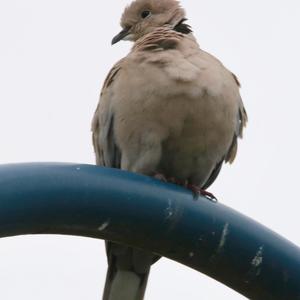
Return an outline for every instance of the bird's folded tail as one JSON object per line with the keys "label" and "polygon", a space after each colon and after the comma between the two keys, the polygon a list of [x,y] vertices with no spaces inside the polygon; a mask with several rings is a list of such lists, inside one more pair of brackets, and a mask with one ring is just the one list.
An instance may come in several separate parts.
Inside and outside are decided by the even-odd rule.
{"label": "bird's folded tail", "polygon": [[106,246],[108,259],[108,268],[103,296],[103,300],[143,300],[147,284],[147,282],[151,266],[159,257],[151,253],[126,246],[110,242],[106,242]]}

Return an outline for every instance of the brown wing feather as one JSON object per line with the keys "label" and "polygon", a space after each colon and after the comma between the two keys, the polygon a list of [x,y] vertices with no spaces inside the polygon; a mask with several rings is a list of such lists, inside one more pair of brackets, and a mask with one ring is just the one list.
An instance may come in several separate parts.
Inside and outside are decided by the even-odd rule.
{"label": "brown wing feather", "polygon": [[99,103],[95,112],[92,123],[92,140],[95,154],[96,158],[96,164],[99,165],[104,165],[103,156],[103,152],[99,142],[100,130],[100,123],[98,115],[99,113]]}
{"label": "brown wing feather", "polygon": [[101,94],[100,101],[95,112],[92,123],[92,137],[94,149],[96,157],[96,161],[97,165],[100,165],[110,167],[120,168],[121,154],[118,148],[115,143],[114,134],[114,130],[113,113],[110,108],[110,99],[105,97],[107,89],[112,88],[112,84],[121,69],[122,61],[121,59],[110,71],[104,82]]}
{"label": "brown wing feather", "polygon": [[[214,182],[218,175],[219,174],[224,162],[232,164],[234,160],[235,160],[238,148],[238,138],[242,138],[243,134],[243,130],[247,123],[248,119],[248,117],[242,101],[242,99],[240,99],[240,106],[239,111],[237,117],[238,118],[237,123],[237,127],[235,132],[233,138],[231,145],[228,150],[223,160],[220,161],[212,172],[210,176],[207,181],[202,188],[206,189]],[[232,73],[232,75],[235,81],[239,88],[241,86],[237,76]]]}
{"label": "brown wing feather", "polygon": [[[237,153],[238,147],[238,141],[237,143],[238,138],[242,138],[243,136],[243,130],[247,123],[248,119],[247,113],[244,107],[242,99],[240,99],[240,105],[238,115],[238,119],[236,131],[233,137],[233,140],[231,145],[225,157],[225,162],[233,163],[235,159]],[[239,81],[236,75],[232,73],[234,79],[236,83],[239,87],[241,86]]]}

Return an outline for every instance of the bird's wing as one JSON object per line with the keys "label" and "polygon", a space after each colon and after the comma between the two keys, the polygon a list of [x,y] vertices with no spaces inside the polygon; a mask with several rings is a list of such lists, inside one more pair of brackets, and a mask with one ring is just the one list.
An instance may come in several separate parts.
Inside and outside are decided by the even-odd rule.
{"label": "bird's wing", "polygon": [[[248,119],[247,113],[243,104],[243,102],[241,98],[239,100],[239,109],[237,117],[237,124],[236,131],[235,131],[232,143],[225,157],[225,162],[233,163],[235,159],[237,152],[238,145],[237,142],[238,138],[242,138],[243,136],[243,130],[247,123]],[[233,77],[237,85],[240,87],[240,83],[238,79],[235,74],[232,74]]]}
{"label": "bird's wing", "polygon": [[[247,123],[248,119],[247,113],[243,104],[241,97],[238,100],[239,103],[239,107],[237,117],[237,123],[236,129],[234,133],[232,142],[223,159],[219,162],[218,162],[207,180],[202,188],[205,190],[211,185],[213,184],[220,172],[224,162],[226,163],[230,163],[231,164],[235,160],[238,148],[238,138],[242,138],[243,136],[243,130]],[[232,73],[233,78],[237,86],[240,87],[240,83],[236,75]]]}
{"label": "bird's wing", "polygon": [[121,60],[113,66],[105,80],[101,93],[100,100],[94,115],[92,123],[92,136],[94,149],[96,157],[96,164],[108,167],[120,168],[121,153],[117,147],[115,142],[113,129],[114,123],[114,117],[110,101],[110,96],[112,85],[122,68],[122,64],[123,60]]}

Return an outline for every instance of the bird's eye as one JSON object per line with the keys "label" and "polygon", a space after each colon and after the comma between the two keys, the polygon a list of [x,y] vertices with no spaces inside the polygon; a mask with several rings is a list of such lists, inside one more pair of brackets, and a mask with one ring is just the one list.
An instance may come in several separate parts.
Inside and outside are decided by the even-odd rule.
{"label": "bird's eye", "polygon": [[144,19],[151,15],[151,12],[147,10],[145,12],[144,10],[141,14],[141,17]]}

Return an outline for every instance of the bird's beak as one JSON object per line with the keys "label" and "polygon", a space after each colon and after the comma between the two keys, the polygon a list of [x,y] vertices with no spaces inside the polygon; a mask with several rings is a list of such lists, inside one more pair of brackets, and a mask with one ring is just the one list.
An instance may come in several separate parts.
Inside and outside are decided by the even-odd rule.
{"label": "bird's beak", "polygon": [[126,28],[124,29],[117,35],[112,39],[112,45],[113,45],[122,40],[128,35],[130,34],[130,28]]}

